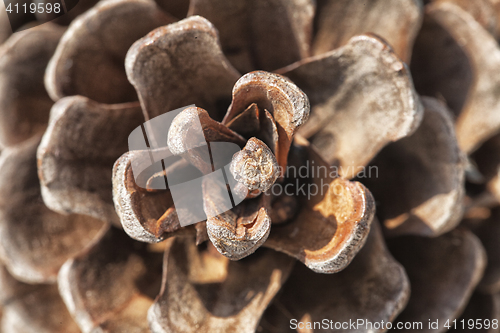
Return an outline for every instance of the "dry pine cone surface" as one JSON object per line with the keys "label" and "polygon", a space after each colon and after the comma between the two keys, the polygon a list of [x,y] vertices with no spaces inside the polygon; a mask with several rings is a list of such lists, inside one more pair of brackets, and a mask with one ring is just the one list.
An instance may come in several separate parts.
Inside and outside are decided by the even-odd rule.
{"label": "dry pine cone surface", "polygon": [[82,0],[66,14],[44,24],[52,15],[19,15],[12,22],[0,7],[0,277],[1,330],[6,333],[141,332],[411,332],[500,331],[500,0]]}

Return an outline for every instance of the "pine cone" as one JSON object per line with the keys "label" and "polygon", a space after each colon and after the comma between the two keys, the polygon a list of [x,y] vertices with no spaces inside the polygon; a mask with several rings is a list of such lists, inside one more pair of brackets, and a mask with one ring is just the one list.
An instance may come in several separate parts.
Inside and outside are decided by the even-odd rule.
{"label": "pine cone", "polygon": [[[500,242],[500,103],[496,73],[500,63],[500,8],[497,1],[421,0],[256,0],[225,1],[219,0],[107,0],[79,5],[65,15],[36,27],[32,16],[23,16],[15,23],[23,30],[10,35],[6,16],[0,16],[0,146],[0,234],[2,329],[6,332],[313,332],[383,332],[391,328],[407,332],[500,331]],[[53,18],[38,14],[38,22]]]}

